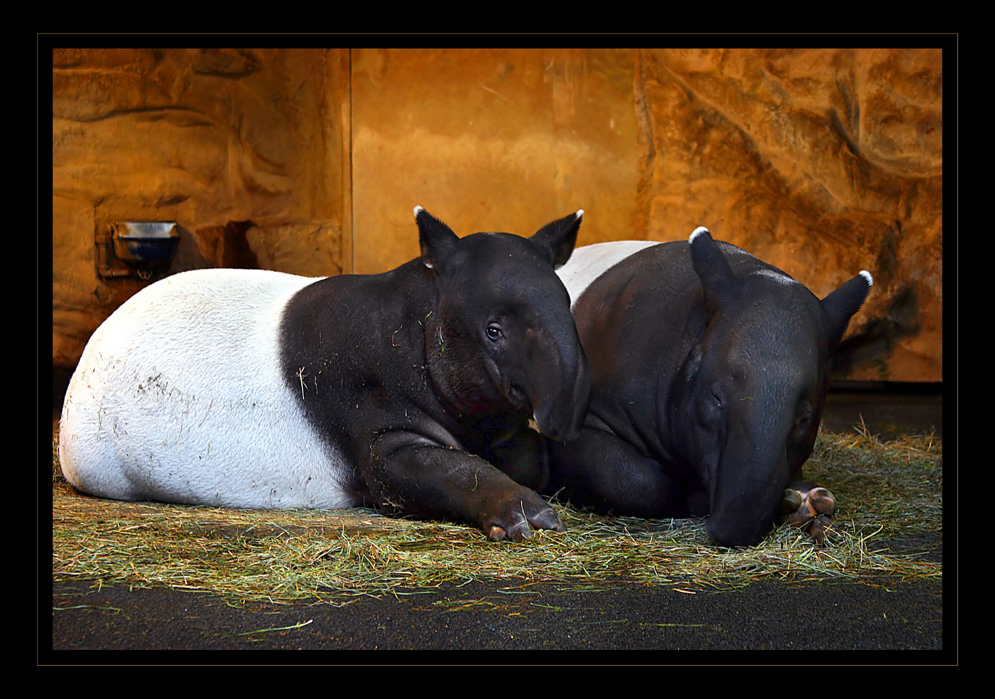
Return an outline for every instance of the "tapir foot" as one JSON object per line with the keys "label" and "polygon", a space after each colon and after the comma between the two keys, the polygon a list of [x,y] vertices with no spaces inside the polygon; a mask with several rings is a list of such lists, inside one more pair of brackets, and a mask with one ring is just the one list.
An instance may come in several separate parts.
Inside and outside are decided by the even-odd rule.
{"label": "tapir foot", "polygon": [[500,541],[506,538],[517,542],[531,538],[533,529],[541,529],[563,531],[565,528],[557,514],[549,504],[533,491],[523,488],[518,497],[506,499],[499,507],[496,515],[485,520],[483,530],[491,541]]}
{"label": "tapir foot", "polygon": [[826,529],[832,525],[836,507],[836,497],[827,489],[811,483],[796,482],[791,484],[785,489],[780,511],[780,523],[786,522],[805,531],[820,545],[824,540]]}

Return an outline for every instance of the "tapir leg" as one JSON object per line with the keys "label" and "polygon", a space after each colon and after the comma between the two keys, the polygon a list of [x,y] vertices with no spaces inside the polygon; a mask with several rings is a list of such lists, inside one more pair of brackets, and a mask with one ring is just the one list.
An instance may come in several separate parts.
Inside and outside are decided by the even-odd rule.
{"label": "tapir leg", "polygon": [[475,525],[495,541],[507,538],[516,541],[529,538],[531,529],[563,530],[563,526],[553,508],[534,491],[517,483],[486,460],[457,448],[442,446],[417,435],[394,431],[383,436],[374,443],[366,477],[374,497],[382,505],[395,508],[404,513],[427,519],[446,519],[466,522]]}
{"label": "tapir leg", "polygon": [[[549,458],[550,480],[545,492],[555,494],[576,506],[599,513],[652,518],[661,517],[679,517],[703,514],[694,504],[696,489],[683,482],[657,461],[642,455],[629,444],[610,433],[596,428],[586,427],[579,438],[565,444],[549,442]],[[707,507],[707,501],[702,493],[702,505]]]}

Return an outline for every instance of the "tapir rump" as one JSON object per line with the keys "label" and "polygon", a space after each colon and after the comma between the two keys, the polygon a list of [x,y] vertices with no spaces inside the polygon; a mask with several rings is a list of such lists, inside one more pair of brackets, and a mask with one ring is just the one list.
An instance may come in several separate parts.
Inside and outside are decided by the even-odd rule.
{"label": "tapir rump", "polygon": [[816,534],[835,508],[835,497],[825,489],[802,481],[801,468],[813,449],[827,387],[827,366],[851,318],[870,292],[872,275],[862,271],[820,301],[801,283],[735,246],[715,241],[703,227],[683,243],[619,242],[580,247],[559,273],[570,291],[575,319],[590,367],[592,386],[589,411],[580,437],[565,444],[552,444],[550,492],[558,492],[577,505],[604,512],[645,517],[708,516],[706,528],[713,541],[726,545],[756,544],[779,518],[788,517]]}
{"label": "tapir rump", "polygon": [[503,233],[476,233],[462,238],[419,206],[414,212],[421,246],[421,256],[385,274],[306,278],[269,271],[218,269],[179,273],[149,286],[120,307],[92,334],[70,383],[61,416],[59,454],[64,475],[76,489],[99,497],[245,508],[339,508],[367,504],[410,515],[471,523],[495,540],[526,538],[532,529],[561,529],[557,515],[536,492],[547,478],[546,443],[529,423],[555,442],[577,435],[589,395],[589,376],[564,287],[553,269],[571,256],[583,211],[552,221],[529,238]]}

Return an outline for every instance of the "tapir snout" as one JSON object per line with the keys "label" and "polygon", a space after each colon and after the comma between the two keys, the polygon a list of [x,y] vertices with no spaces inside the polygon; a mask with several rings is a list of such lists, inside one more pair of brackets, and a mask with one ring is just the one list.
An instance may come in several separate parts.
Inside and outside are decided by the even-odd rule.
{"label": "tapir snout", "polygon": [[571,319],[569,325],[561,324],[558,338],[551,330],[541,330],[530,334],[528,352],[529,358],[527,375],[533,388],[533,419],[542,434],[558,442],[570,441],[578,436],[587,411],[590,392],[590,380],[587,360],[578,340]]}

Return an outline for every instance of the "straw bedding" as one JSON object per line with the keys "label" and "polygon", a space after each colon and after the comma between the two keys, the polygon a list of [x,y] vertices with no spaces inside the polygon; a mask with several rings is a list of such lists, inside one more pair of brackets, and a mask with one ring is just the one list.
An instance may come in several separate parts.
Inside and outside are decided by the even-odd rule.
{"label": "straw bedding", "polygon": [[57,458],[57,428],[53,436],[52,579],[144,587],[160,586],[219,594],[234,604],[249,602],[347,604],[364,596],[428,593],[443,585],[488,581],[513,591],[537,582],[554,583],[566,589],[602,588],[621,581],[666,587],[690,593],[705,589],[733,589],[761,580],[843,580],[879,584],[888,580],[942,577],[942,443],[931,435],[883,441],[863,430],[842,435],[821,431],[805,477],[831,488],[841,505],[824,547],[816,547],[808,537],[787,526],[774,529],[758,547],[724,549],[709,542],[702,519],[658,520],[594,516],[557,501],[553,503],[568,529],[563,532],[535,532],[527,543],[491,543],[477,530],[455,524],[384,517],[369,509],[331,510],[250,511],[147,503],[112,502],[79,495],[62,477]]}

